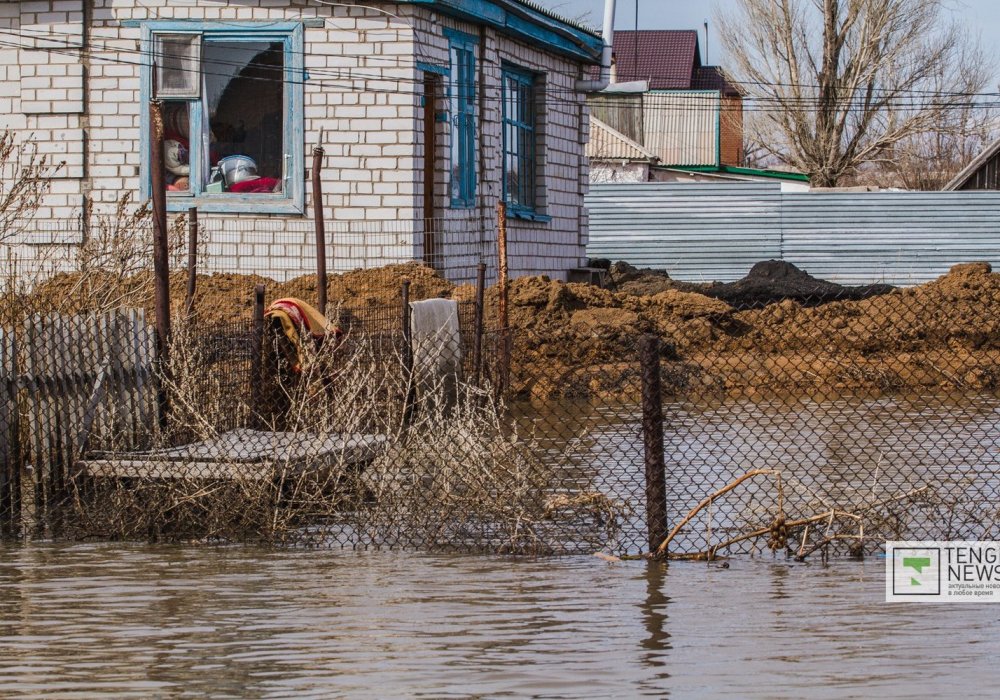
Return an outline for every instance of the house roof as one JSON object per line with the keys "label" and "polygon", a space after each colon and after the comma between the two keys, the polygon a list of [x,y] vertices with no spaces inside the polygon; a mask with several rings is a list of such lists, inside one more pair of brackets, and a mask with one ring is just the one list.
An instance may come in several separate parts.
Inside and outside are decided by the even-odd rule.
{"label": "house roof", "polygon": [[597,30],[564,18],[530,0],[393,0],[398,3],[420,6],[444,15],[495,28],[500,32],[549,51],[573,58],[583,63],[599,65],[603,48],[603,40]]}
{"label": "house roof", "polygon": [[606,161],[655,162],[659,160],[657,155],[637,142],[593,116],[590,116],[590,137],[588,141],[586,151],[588,158],[593,160]]}
{"label": "house roof", "polygon": [[733,176],[739,176],[755,178],[767,178],[788,181],[809,183],[810,179],[808,175],[800,172],[779,170],[764,168],[755,168],[722,165],[718,166],[670,166],[662,169],[685,172],[704,174],[715,174]]}
{"label": "house roof", "polygon": [[701,64],[697,30],[640,30],[636,31],[615,31],[613,44],[616,78],[621,81],[649,80],[651,89],[691,89],[694,69]]}
{"label": "house roof", "polygon": [[[696,30],[623,30],[614,32],[615,82],[647,81],[649,90],[709,90],[718,91],[727,96],[741,96],[744,92],[717,66],[705,66],[701,64],[698,34]],[[593,69],[591,77],[597,77],[597,71]]]}
{"label": "house roof", "polygon": [[1000,137],[992,142],[974,159],[943,187],[943,191],[954,191],[962,188],[976,173],[984,164],[995,156],[1000,152]]}

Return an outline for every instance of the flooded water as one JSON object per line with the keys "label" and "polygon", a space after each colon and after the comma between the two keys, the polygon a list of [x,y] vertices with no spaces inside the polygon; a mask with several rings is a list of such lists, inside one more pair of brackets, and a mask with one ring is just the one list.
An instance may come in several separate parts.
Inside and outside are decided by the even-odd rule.
{"label": "flooded water", "polygon": [[779,698],[994,696],[995,664],[1000,652],[1000,605],[888,605],[883,602],[883,561],[789,564],[782,561],[737,559],[727,568],[690,563],[665,566],[636,562],[609,564],[592,557],[537,559],[437,556],[399,553],[297,552],[237,548],[36,544],[0,549],[0,697],[264,697],[489,698],[500,697],[756,697]]}

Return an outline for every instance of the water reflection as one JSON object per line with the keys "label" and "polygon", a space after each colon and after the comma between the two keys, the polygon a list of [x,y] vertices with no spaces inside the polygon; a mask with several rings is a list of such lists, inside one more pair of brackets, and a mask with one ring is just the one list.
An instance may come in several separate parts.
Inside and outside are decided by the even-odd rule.
{"label": "water reflection", "polygon": [[762,697],[925,696],[939,692],[976,694],[993,682],[990,659],[1000,653],[1000,608],[986,605],[890,606],[882,603],[882,563],[876,560],[836,562],[829,567],[733,559],[730,569],[695,563],[664,566],[633,562],[610,565],[590,557],[539,560],[373,553],[263,551],[250,549],[88,545],[66,546],[34,545],[0,550],[0,696],[115,697],[565,697]]}

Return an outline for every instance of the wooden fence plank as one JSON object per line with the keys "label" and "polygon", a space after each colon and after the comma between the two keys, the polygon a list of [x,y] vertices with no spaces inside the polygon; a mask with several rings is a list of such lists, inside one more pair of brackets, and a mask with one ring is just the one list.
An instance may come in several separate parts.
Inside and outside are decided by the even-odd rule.
{"label": "wooden fence plank", "polygon": [[[14,346],[14,333],[0,333],[0,435],[27,433],[28,443],[19,454],[13,454],[12,440],[4,439],[0,445],[0,523],[9,522],[17,506],[23,532],[41,536],[60,524],[62,505],[68,504],[74,493],[74,469],[87,445],[129,450],[147,444],[155,396],[153,392],[151,334],[141,313],[129,309],[104,314],[67,317],[56,315],[29,317],[19,330],[18,344]],[[23,388],[24,414],[18,413],[18,387]],[[20,368],[15,361],[15,349],[20,359]]]}

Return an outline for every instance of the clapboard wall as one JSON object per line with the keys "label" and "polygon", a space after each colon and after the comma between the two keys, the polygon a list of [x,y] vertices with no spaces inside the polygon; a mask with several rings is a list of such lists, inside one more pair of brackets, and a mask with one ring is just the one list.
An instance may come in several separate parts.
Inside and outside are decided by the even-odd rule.
{"label": "clapboard wall", "polygon": [[590,217],[589,257],[626,261],[636,266],[667,270],[676,279],[695,281],[731,281],[742,277],[756,261],[774,259],[788,260],[818,277],[849,284],[880,282],[902,285],[922,283],[947,272],[956,263],[984,260],[997,265],[1000,261],[1000,192],[832,192],[782,193],[780,183],[757,182],[733,183],[670,183],[610,184],[593,186],[587,200]]}

